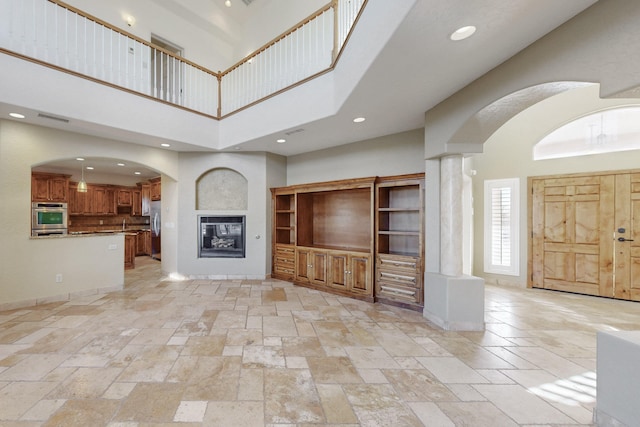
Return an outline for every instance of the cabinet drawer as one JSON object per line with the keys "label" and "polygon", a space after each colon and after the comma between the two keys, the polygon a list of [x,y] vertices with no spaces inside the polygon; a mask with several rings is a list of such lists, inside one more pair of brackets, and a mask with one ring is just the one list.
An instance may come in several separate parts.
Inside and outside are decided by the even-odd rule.
{"label": "cabinet drawer", "polygon": [[415,303],[420,301],[419,289],[414,287],[408,287],[396,284],[386,283],[378,283],[376,291],[377,291],[377,296],[411,303]]}
{"label": "cabinet drawer", "polygon": [[291,246],[286,246],[276,245],[275,248],[275,257],[277,258],[286,259],[290,259],[293,261],[295,257],[295,248]]}
{"label": "cabinet drawer", "polygon": [[399,271],[405,271],[410,273],[414,273],[419,271],[419,258],[390,255],[386,255],[380,254],[377,259],[377,268],[382,269],[391,269]]}
{"label": "cabinet drawer", "polygon": [[293,269],[295,265],[295,262],[293,258],[284,258],[277,255],[276,254],[275,261],[275,265],[279,266],[288,267]]}
{"label": "cabinet drawer", "polygon": [[295,268],[286,266],[285,266],[278,265],[274,266],[274,271],[275,273],[283,276],[292,277],[294,276],[294,269]]}
{"label": "cabinet drawer", "polygon": [[417,288],[419,284],[416,274],[407,274],[395,270],[379,269],[377,276],[377,280],[379,283],[398,284],[406,287],[410,287]]}

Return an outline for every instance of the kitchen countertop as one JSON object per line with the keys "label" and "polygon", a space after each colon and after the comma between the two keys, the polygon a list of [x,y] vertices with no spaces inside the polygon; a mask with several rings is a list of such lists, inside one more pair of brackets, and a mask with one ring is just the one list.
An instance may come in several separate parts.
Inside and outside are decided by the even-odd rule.
{"label": "kitchen countertop", "polygon": [[[45,239],[54,239],[65,238],[74,237],[72,238],[81,237],[87,237],[106,236],[119,234],[128,235],[137,235],[138,230],[114,231],[103,231],[71,232],[65,235],[34,236],[30,236],[30,239],[38,239],[36,240]],[[138,231],[144,231],[143,229]]]}

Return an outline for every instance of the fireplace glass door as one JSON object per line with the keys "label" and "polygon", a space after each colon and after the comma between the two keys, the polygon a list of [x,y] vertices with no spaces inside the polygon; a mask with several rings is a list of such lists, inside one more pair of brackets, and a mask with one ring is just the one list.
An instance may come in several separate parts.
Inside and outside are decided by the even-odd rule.
{"label": "fireplace glass door", "polygon": [[245,258],[245,216],[199,216],[199,258]]}

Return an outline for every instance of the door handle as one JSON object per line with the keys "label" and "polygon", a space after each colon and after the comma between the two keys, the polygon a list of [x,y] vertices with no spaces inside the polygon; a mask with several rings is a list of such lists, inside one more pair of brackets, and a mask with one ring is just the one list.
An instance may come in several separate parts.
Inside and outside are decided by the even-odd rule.
{"label": "door handle", "polygon": [[630,241],[635,241],[632,239],[627,239],[623,237],[619,237],[617,240],[621,242]]}

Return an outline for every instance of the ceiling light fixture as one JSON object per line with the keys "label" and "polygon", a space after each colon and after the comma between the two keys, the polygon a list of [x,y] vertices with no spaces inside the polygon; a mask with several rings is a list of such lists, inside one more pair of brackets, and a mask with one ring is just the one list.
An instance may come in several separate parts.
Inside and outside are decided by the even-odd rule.
{"label": "ceiling light fixture", "polygon": [[130,15],[125,18],[125,21],[129,27],[132,27],[134,24],[135,26],[136,21],[135,17],[134,17]]}
{"label": "ceiling light fixture", "polygon": [[[84,179],[84,166],[82,166],[81,169],[81,179],[78,183],[77,188],[77,192],[82,193],[86,193],[87,191],[87,184],[85,180]],[[77,158],[77,160],[81,161],[85,161],[84,160],[83,158]]]}
{"label": "ceiling light fixture", "polygon": [[225,2],[224,3],[226,7],[231,7],[231,5],[232,5],[230,0],[225,0]]}
{"label": "ceiling light fixture", "polygon": [[450,39],[453,41],[460,41],[466,39],[470,37],[474,34],[476,30],[476,26],[463,26],[455,31],[450,35]]}
{"label": "ceiling light fixture", "polygon": [[26,117],[22,114],[18,113],[9,113],[9,116],[15,118],[19,119],[23,119]]}
{"label": "ceiling light fixture", "polygon": [[277,139],[276,142],[281,144],[286,142],[286,139]]}
{"label": "ceiling light fixture", "polygon": [[89,170],[94,170],[94,167],[90,166],[87,166],[86,169]]}
{"label": "ceiling light fixture", "polygon": [[126,165],[123,163],[117,163],[117,166],[121,166],[122,167]]}
{"label": "ceiling light fixture", "polygon": [[162,143],[161,146],[164,147],[170,147],[171,145],[167,143]]}
{"label": "ceiling light fixture", "polygon": [[137,175],[141,175],[141,172],[137,171],[135,171],[134,174]]}
{"label": "ceiling light fixture", "polygon": [[353,121],[355,123],[361,123],[365,121],[367,119],[363,117],[356,117],[358,118],[354,118]]}

